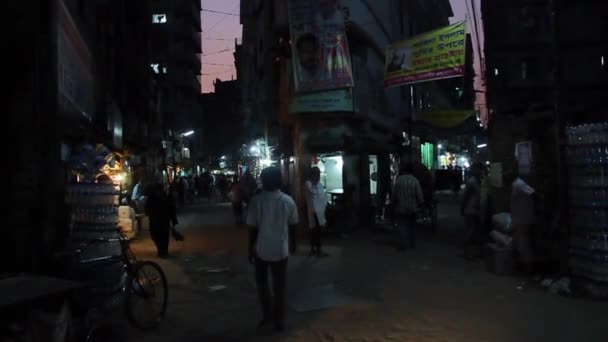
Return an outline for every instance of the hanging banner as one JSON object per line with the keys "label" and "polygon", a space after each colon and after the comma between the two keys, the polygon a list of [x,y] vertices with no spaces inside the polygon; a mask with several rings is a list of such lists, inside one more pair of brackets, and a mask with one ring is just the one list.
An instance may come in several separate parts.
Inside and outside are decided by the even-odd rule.
{"label": "hanging banner", "polygon": [[309,92],[351,87],[353,86],[353,78],[350,57],[346,38],[342,8],[339,0],[289,0],[289,14],[292,48],[292,59],[296,93]]}
{"label": "hanging banner", "polygon": [[461,124],[470,117],[476,113],[472,110],[444,110],[442,111],[431,111],[421,112],[420,115],[419,120],[425,122],[434,126],[445,128],[450,128],[455,127]]}
{"label": "hanging banner", "polygon": [[466,36],[466,20],[459,23],[422,34],[400,42],[395,43],[387,47],[385,75],[385,87],[390,87],[426,81],[464,76],[465,66]]}

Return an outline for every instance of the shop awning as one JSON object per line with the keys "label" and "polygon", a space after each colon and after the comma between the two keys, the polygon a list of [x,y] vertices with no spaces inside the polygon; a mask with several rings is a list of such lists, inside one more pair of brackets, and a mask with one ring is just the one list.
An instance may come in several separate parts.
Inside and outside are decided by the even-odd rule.
{"label": "shop awning", "polygon": [[456,126],[447,128],[431,125],[423,121],[414,121],[411,128],[413,136],[419,136],[434,137],[439,139],[443,139],[461,135],[471,135],[483,133],[483,129],[475,116],[470,116],[462,123]]}
{"label": "shop awning", "polygon": [[454,128],[461,125],[468,119],[476,114],[474,110],[436,110],[432,111],[426,111],[419,113],[419,120],[432,126],[437,127],[444,129]]}

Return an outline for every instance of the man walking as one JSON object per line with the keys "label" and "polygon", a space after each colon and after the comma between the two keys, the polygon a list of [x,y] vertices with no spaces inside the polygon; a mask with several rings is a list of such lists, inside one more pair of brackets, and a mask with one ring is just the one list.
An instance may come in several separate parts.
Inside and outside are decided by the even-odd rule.
{"label": "man walking", "polygon": [[405,250],[407,246],[415,248],[415,233],[416,215],[424,200],[420,183],[413,175],[413,166],[409,163],[404,163],[401,167],[400,175],[395,182],[392,197],[392,202],[398,221],[398,225],[401,237],[401,241],[400,250]]}
{"label": "man walking", "polygon": [[[295,226],[298,222],[297,207],[292,198],[279,190],[282,184],[281,177],[281,169],[274,167],[270,167],[263,170],[261,176],[263,192],[253,197],[249,204],[247,215],[247,223],[250,227],[249,250],[249,262],[255,265],[256,281],[263,314],[263,318],[259,325],[261,327],[273,322],[275,331],[284,331],[285,294],[287,263],[289,252],[289,235],[294,232]],[[271,303],[271,298],[268,280],[268,268],[272,273],[274,295],[272,296],[274,303]]]}
{"label": "man walking", "polygon": [[[145,211],[149,217],[150,223],[150,231],[151,237],[156,246],[158,255],[160,258],[168,258],[169,240],[169,233],[175,231],[174,226],[178,224],[175,206],[172,199],[164,192],[163,187],[159,182],[151,186],[149,198],[146,202]],[[180,240],[184,240],[182,236]],[[177,236],[174,232],[174,236]]]}
{"label": "man walking", "polygon": [[464,218],[466,231],[464,256],[468,259],[474,259],[482,256],[481,247],[483,240],[482,212],[481,208],[482,198],[482,178],[484,166],[480,163],[474,163],[470,170],[470,178],[467,180],[461,205],[461,214]]}
{"label": "man walking", "polygon": [[320,182],[320,169],[314,166],[311,170],[312,174],[311,179],[305,182],[305,191],[307,206],[307,211],[310,230],[310,237],[311,243],[310,256],[326,257],[329,255],[322,251],[321,243],[322,235],[322,230],[326,223],[325,213],[328,200],[324,189]]}

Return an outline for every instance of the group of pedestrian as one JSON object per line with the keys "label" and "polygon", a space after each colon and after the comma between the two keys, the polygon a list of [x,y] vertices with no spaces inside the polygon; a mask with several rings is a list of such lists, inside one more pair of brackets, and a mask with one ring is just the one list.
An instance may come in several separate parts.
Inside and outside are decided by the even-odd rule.
{"label": "group of pedestrian", "polygon": [[183,208],[187,201],[191,203],[194,199],[195,195],[195,183],[192,177],[183,176],[179,177],[175,177],[171,183],[170,188],[170,192],[172,196],[176,199],[178,203],[180,208]]}

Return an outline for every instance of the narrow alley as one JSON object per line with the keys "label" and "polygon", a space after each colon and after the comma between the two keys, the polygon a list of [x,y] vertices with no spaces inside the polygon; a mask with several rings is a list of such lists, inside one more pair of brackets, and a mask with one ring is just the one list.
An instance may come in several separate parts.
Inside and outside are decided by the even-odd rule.
{"label": "narrow alley", "polygon": [[[296,255],[289,258],[288,285],[288,319],[286,332],[280,336],[255,328],[260,317],[252,269],[246,258],[246,228],[234,225],[231,209],[228,205],[197,204],[185,209],[180,215],[180,227],[187,239],[183,242],[171,242],[171,259],[159,261],[169,278],[170,299],[167,317],[158,329],[146,334],[131,330],[130,341],[412,341],[607,341],[605,303],[564,297],[541,290],[530,278],[497,276],[486,272],[483,262],[473,263],[461,259],[457,241],[463,227],[458,218],[456,200],[448,197],[440,200],[440,228],[436,235],[420,231],[420,242],[415,250],[400,253],[391,246],[392,234],[360,231],[345,240],[330,239],[327,250],[331,257],[324,259],[307,258],[307,241],[300,241]],[[144,236],[132,245],[139,258],[155,260],[154,245]]]}

